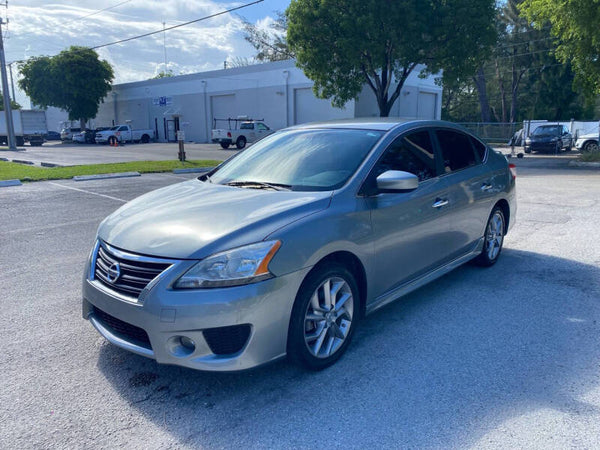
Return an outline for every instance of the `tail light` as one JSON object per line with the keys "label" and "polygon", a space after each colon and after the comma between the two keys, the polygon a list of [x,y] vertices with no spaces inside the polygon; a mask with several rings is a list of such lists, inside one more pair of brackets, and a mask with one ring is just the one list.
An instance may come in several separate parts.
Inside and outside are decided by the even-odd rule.
{"label": "tail light", "polygon": [[515,180],[517,176],[516,164],[509,164],[509,169],[511,173],[513,181],[514,180]]}
{"label": "tail light", "polygon": [[231,138],[232,137],[231,132],[228,132],[227,135],[227,137]]}

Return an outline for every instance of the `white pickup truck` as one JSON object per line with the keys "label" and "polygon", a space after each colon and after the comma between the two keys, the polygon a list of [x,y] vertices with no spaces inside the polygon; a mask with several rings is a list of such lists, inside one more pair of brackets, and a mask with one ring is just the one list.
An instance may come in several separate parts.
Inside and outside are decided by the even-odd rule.
{"label": "white pickup truck", "polygon": [[[247,143],[253,143],[274,132],[261,120],[255,120],[244,118],[237,119],[214,119],[214,126],[211,134],[212,142],[220,144],[222,148],[227,149],[230,145],[235,144],[238,149],[243,149]],[[224,121],[228,122],[228,129],[217,129],[216,126],[217,121]]]}
{"label": "white pickup truck", "polygon": [[112,145],[117,143],[132,142],[137,142],[148,143],[152,139],[154,139],[154,130],[148,129],[133,130],[129,125],[118,125],[103,131],[97,132],[95,136],[95,143],[108,143]]}

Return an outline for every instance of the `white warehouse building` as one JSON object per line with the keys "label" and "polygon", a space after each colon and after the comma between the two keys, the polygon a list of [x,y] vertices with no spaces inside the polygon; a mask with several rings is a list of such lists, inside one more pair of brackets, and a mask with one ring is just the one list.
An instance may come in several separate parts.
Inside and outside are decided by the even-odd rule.
{"label": "white warehouse building", "polygon": [[[184,130],[186,140],[202,143],[209,142],[215,119],[235,118],[245,116],[255,119],[263,119],[270,128],[279,129],[296,124],[325,120],[378,116],[379,112],[375,98],[370,88],[366,86],[356,100],[349,101],[342,109],[333,107],[330,101],[317,98],[312,91],[313,84],[295,64],[294,59],[255,65],[116,85],[101,105],[97,116],[93,123],[95,127],[129,123],[134,128],[150,128],[155,130],[157,140],[163,142],[176,140],[176,130]],[[389,116],[408,118],[439,119],[441,115],[441,87],[435,84],[434,77],[420,78],[418,66],[406,81],[401,93]]]}

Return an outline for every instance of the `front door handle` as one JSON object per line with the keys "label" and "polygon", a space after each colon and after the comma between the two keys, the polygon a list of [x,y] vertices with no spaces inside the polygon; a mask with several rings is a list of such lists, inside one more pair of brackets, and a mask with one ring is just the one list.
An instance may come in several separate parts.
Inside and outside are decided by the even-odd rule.
{"label": "front door handle", "polygon": [[431,206],[434,208],[440,208],[446,205],[448,205],[449,201],[446,199],[436,199],[436,202]]}
{"label": "front door handle", "polygon": [[491,190],[493,186],[491,184],[487,183],[483,183],[481,187],[482,192],[483,191],[486,191]]}

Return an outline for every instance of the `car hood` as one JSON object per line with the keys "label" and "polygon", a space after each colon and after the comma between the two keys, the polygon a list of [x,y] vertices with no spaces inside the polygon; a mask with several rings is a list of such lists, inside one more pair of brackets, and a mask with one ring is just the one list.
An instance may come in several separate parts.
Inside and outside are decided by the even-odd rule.
{"label": "car hood", "polygon": [[97,235],[100,239],[118,248],[140,254],[160,257],[182,259],[200,259],[217,252],[260,241],[278,229],[294,221],[328,207],[332,192],[309,192],[277,191],[232,187],[191,180],[154,191],[137,198],[123,206],[105,219],[100,225]]}

